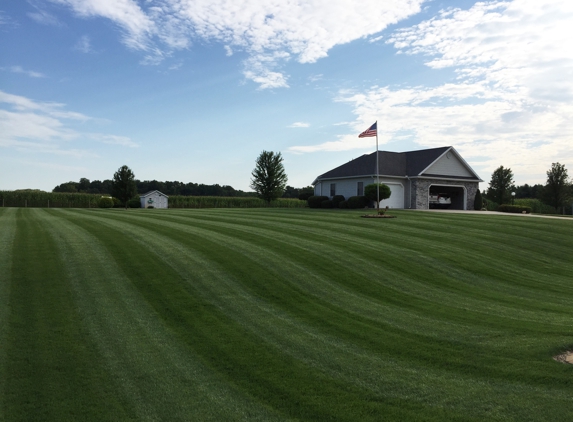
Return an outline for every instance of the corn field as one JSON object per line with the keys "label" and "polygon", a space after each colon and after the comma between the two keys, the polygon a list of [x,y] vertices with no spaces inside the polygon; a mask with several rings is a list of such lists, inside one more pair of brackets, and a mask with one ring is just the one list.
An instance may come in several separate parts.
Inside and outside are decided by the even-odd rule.
{"label": "corn field", "polygon": [[[47,208],[97,208],[101,195],[97,194],[73,193],[60,193],[37,191],[0,191],[0,206],[5,207],[24,207]],[[264,201],[255,197],[228,197],[206,196],[178,196],[174,195],[169,197],[168,203],[170,208],[260,208],[264,207],[285,208],[302,208],[306,206],[306,201],[302,201],[298,199],[279,199],[268,204]]]}
{"label": "corn field", "polygon": [[285,208],[304,208],[308,202],[297,199],[289,199],[285,198],[272,201],[270,205],[265,201],[255,197],[228,197],[206,196],[173,196],[168,197],[169,208],[260,208],[264,207]]}
{"label": "corn field", "polygon": [[98,202],[101,196],[97,194],[75,193],[58,193],[38,191],[0,191],[0,205],[4,207],[19,207],[64,208],[94,208],[98,206]]}

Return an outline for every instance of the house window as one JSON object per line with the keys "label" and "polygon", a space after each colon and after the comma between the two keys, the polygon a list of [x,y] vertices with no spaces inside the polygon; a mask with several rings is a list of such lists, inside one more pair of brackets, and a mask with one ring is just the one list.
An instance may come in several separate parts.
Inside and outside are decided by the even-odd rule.
{"label": "house window", "polygon": [[335,183],[331,183],[330,186],[330,196],[332,197],[336,195],[336,185]]}
{"label": "house window", "polygon": [[357,182],[357,196],[363,196],[364,194],[364,189],[363,182]]}

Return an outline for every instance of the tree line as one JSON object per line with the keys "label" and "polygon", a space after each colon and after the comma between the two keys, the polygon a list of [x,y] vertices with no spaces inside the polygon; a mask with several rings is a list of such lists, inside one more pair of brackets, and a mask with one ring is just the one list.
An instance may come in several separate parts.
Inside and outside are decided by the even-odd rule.
{"label": "tree line", "polygon": [[540,184],[530,185],[526,184],[519,186],[515,186],[513,178],[513,173],[511,169],[501,166],[493,172],[488,188],[483,194],[486,200],[492,201],[499,205],[504,204],[511,204],[514,199],[536,199],[545,204],[554,208],[555,212],[560,213],[565,213],[570,210],[573,200],[573,187],[572,182],[564,165],[558,162],[552,164],[551,168],[546,172],[547,177],[545,185]]}

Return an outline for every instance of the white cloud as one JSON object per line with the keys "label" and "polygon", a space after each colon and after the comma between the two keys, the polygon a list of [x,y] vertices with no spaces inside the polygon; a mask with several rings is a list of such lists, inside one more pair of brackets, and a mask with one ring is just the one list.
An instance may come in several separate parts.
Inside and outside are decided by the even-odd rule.
{"label": "white cloud", "polygon": [[9,71],[13,73],[19,73],[24,74],[30,77],[37,78],[41,78],[45,77],[45,75],[39,72],[32,71],[23,69],[21,66],[12,66],[8,67],[0,67],[1,70]]}
{"label": "white cloud", "polygon": [[224,43],[227,56],[238,50],[244,50],[249,57],[245,62],[244,77],[256,82],[263,88],[287,87],[287,77],[281,73],[281,64],[292,58],[301,63],[312,63],[326,56],[331,48],[380,32],[388,26],[420,11],[420,5],[425,0],[365,0],[361,2],[350,0],[332,0],[327,3],[322,0],[302,0],[262,2],[258,0],[148,0],[144,3],[133,0],[50,0],[70,7],[81,17],[104,17],[110,19],[124,30],[124,41],[129,47],[147,52],[144,62],[148,64],[157,64],[173,50],[189,48],[194,39],[212,40]]}
{"label": "white cloud", "polygon": [[287,127],[294,128],[305,128],[310,127],[310,124],[305,122],[295,122],[290,125]]}
{"label": "white cloud", "polygon": [[62,24],[57,18],[57,17],[48,12],[43,8],[41,4],[36,1],[28,0],[28,4],[30,4],[35,10],[35,12],[31,12],[27,13],[28,17],[29,17],[38,23],[45,25],[56,26],[62,26]]}
{"label": "white cloud", "polygon": [[79,132],[73,128],[73,122],[86,122],[93,119],[81,113],[65,110],[65,106],[59,103],[39,102],[20,96],[0,91],[0,147],[10,148],[28,152],[64,155],[72,155],[76,157],[87,156],[94,156],[92,152],[70,147],[71,143],[80,141],[84,139],[90,139],[98,142],[133,147],[138,145],[126,137],[95,133],[85,133]]}
{"label": "white cloud", "polygon": [[80,52],[85,53],[89,53],[93,51],[91,45],[91,40],[89,36],[85,35],[81,37],[80,37],[74,46],[74,49]]}
{"label": "white cloud", "polygon": [[[357,117],[353,130],[357,133],[377,119],[381,144],[398,140],[407,132],[407,138],[425,147],[454,145],[465,158],[478,160],[486,174],[501,165],[512,168],[515,174],[542,183],[552,161],[573,164],[573,70],[573,51],[570,47],[570,27],[573,20],[573,1],[547,1],[516,0],[512,2],[477,3],[468,10],[445,10],[437,17],[412,27],[396,31],[388,41],[403,53],[428,56],[426,65],[434,69],[449,67],[457,72],[457,80],[434,87],[373,87],[363,93],[341,92],[339,100],[351,104]],[[336,141],[313,146],[293,147],[296,152],[339,150],[361,148],[351,134]]]}

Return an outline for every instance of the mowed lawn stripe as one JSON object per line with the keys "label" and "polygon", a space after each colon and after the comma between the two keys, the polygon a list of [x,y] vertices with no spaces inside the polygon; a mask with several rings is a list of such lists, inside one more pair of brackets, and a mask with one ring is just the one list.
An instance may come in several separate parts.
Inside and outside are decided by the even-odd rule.
{"label": "mowed lawn stripe", "polygon": [[[118,395],[123,397],[126,409],[133,411],[133,417],[138,420],[213,420],[259,420],[263,421],[284,420],[279,415],[227,384],[227,380],[214,373],[200,361],[198,356],[165,323],[162,312],[169,312],[170,304],[162,302],[159,312],[141,291],[151,292],[155,283],[162,284],[171,278],[180,278],[165,267],[157,268],[157,259],[150,259],[147,248],[118,241],[117,233],[97,224],[85,229],[69,211],[50,210],[45,222],[51,234],[59,240],[60,254],[66,257],[67,271],[74,281],[73,286],[84,324],[101,356],[100,362],[117,377]],[[186,301],[185,313],[194,308],[192,301]],[[98,271],[84,273],[88,266]],[[181,290],[171,292],[176,297],[180,297]],[[155,300],[162,301],[161,297],[152,293]]]}
{"label": "mowed lawn stripe", "polygon": [[[199,243],[209,242],[208,238],[216,238],[219,236],[218,244],[214,247],[219,247],[222,255],[228,254],[228,251],[225,251],[228,246],[222,246],[226,243],[233,243],[231,237],[224,239],[219,238],[221,235],[216,233],[213,229],[212,232],[208,234],[204,233],[203,236],[198,239],[196,238],[200,235],[200,231],[195,227],[191,228],[185,232],[186,228],[183,226],[172,226],[174,233],[169,233],[169,237],[173,237],[177,236],[177,232],[181,232],[181,238],[195,239],[196,242]],[[136,220],[140,220],[140,215],[134,214],[129,216],[129,213],[121,214],[116,213],[111,217],[114,219],[126,220],[121,223],[115,223],[118,230],[121,230],[121,227],[126,224],[129,219],[130,223]],[[428,343],[424,344],[423,343],[419,346],[428,348],[428,350],[423,349],[419,350],[414,349],[406,349],[404,354],[418,355],[418,359],[429,351],[431,353],[433,348],[436,348],[430,343],[429,345]],[[155,222],[151,221],[145,221],[141,223],[139,229],[134,231],[130,229],[130,232],[135,233],[149,231],[149,227],[153,227],[155,225],[165,225],[162,219],[157,219],[159,220]],[[512,365],[519,362],[518,358],[514,354],[510,360]],[[476,356],[469,353],[468,360],[472,361],[471,360],[476,358]],[[150,239],[149,242],[153,243],[153,236],[150,232],[150,234],[146,236]],[[246,244],[242,243],[238,246],[240,250],[240,248],[244,248]],[[478,361],[474,364],[479,367],[483,362]],[[548,385],[556,381],[555,379],[548,381]],[[232,256],[226,257],[233,262]],[[500,366],[498,361],[497,369],[504,367]],[[518,373],[516,370],[515,377],[517,377]],[[385,330],[387,335],[389,330]],[[244,258],[241,262],[245,263]],[[292,307],[296,307],[294,303]],[[440,352],[448,352],[443,350]],[[435,356],[436,360],[439,356]],[[491,375],[487,373],[483,375]],[[541,378],[545,378],[544,374]],[[455,370],[455,365],[452,365],[454,368]],[[372,333],[373,335],[376,333]],[[511,379],[511,373],[510,376]]]}
{"label": "mowed lawn stripe", "polygon": [[[406,245],[388,244],[385,232],[376,238],[369,234],[342,230],[320,232],[315,228],[311,234],[276,222],[271,226],[259,218],[255,223],[240,225],[222,221],[200,220],[202,224],[222,233],[227,230],[244,233],[266,239],[265,247],[279,250],[290,242],[294,247],[284,249],[285,253],[292,251],[302,259],[307,256],[307,264],[336,257],[330,265],[322,265],[334,275],[341,272],[351,273],[345,280],[363,293],[367,292],[369,297],[387,297],[396,300],[400,294],[384,295],[384,290],[390,288],[406,293],[400,306],[411,306],[417,302],[425,306],[434,306],[433,300],[442,306],[449,323],[452,319],[450,307],[458,308],[463,306],[465,311],[477,310],[487,309],[484,324],[489,314],[496,312],[505,317],[511,314],[511,324],[515,324],[515,318],[539,321],[540,315],[533,309],[541,305],[549,320],[555,324],[560,318],[563,324],[569,324],[568,314],[569,306],[563,299],[562,292],[540,302],[539,294],[523,298],[517,296],[517,287],[512,285],[499,289],[499,280],[472,270],[466,262],[475,262],[470,251],[459,250],[458,245],[452,245],[447,254],[451,260],[434,256],[420,255],[420,250],[432,254],[433,245],[426,238],[425,243],[417,246],[411,241]],[[427,309],[420,309],[425,314]]]}
{"label": "mowed lawn stripe", "polygon": [[16,209],[12,208],[0,208],[0,420],[5,420],[4,415],[4,408],[6,388],[7,367],[6,362],[7,362],[6,355],[8,338],[10,307],[10,296],[12,265],[12,254],[13,244],[16,228]]}
{"label": "mowed lawn stripe", "polygon": [[4,359],[5,390],[2,405],[5,420],[115,420],[125,418],[112,386],[114,375],[105,371],[99,364],[98,356],[89,338],[83,330],[65,267],[57,253],[57,246],[44,227],[42,215],[46,212],[39,209],[17,209],[15,221],[15,231],[8,277],[10,283],[6,341],[2,344]]}
{"label": "mowed lawn stripe", "polygon": [[[229,382],[240,387],[269,405],[286,413],[293,417],[314,420],[334,418],[341,420],[367,419],[374,418],[376,404],[381,397],[337,379],[333,379],[300,361],[292,358],[263,342],[253,332],[233,322],[209,303],[196,302],[201,293],[190,281],[182,285],[180,277],[161,276],[156,282],[151,275],[161,271],[161,266],[157,267],[159,256],[154,254],[162,244],[139,228],[132,229],[125,223],[112,230],[102,230],[102,225],[107,225],[95,213],[85,214],[87,219],[73,219],[74,223],[86,229],[102,240],[107,238],[114,239],[113,244],[106,242],[115,256],[122,258],[117,263],[134,275],[133,282],[170,328],[181,335],[181,339],[203,356],[204,360],[219,373],[227,377]],[[422,410],[416,403],[388,397],[384,399],[386,412],[413,416],[412,409]],[[428,416],[444,413],[439,409],[425,409]],[[130,240],[143,231],[146,240]],[[135,269],[132,254],[136,254],[141,261]],[[195,276],[191,270],[187,275],[194,282]],[[137,283],[143,274],[147,274],[144,282]],[[331,398],[341,395],[340,400],[333,402]],[[147,243],[148,253],[141,249]]]}

